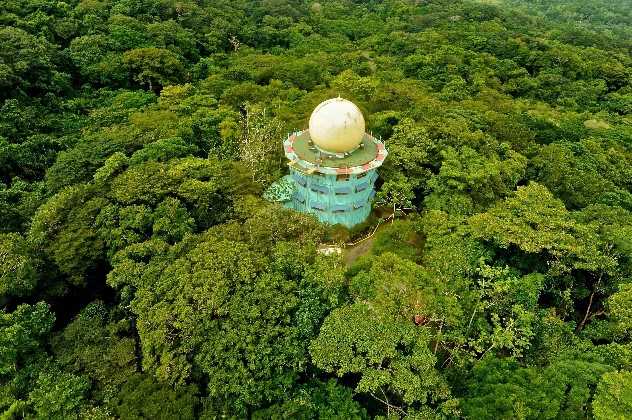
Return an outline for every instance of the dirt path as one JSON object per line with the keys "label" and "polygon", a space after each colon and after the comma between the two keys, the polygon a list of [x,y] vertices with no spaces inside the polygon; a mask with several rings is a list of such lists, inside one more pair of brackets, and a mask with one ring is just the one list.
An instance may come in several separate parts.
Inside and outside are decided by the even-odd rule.
{"label": "dirt path", "polygon": [[365,240],[354,246],[345,248],[343,255],[343,259],[346,265],[349,266],[355,262],[360,256],[365,255],[371,250],[375,237],[375,235]]}

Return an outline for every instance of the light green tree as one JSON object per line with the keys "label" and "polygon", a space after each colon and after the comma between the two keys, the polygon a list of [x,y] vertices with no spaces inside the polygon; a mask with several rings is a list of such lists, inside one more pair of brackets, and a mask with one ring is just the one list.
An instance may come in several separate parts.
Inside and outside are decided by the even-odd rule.
{"label": "light green tree", "polygon": [[632,372],[626,371],[604,373],[598,385],[592,405],[594,417],[598,420],[612,419],[623,420],[632,417]]}

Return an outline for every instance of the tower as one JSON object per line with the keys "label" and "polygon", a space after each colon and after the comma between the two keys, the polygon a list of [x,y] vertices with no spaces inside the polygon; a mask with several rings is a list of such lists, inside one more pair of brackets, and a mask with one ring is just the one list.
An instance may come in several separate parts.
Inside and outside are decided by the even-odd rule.
{"label": "tower", "polygon": [[285,155],[289,160],[290,174],[281,181],[286,185],[283,201],[285,206],[299,211],[316,215],[320,221],[330,224],[340,224],[351,227],[364,221],[370,213],[372,201],[375,194],[374,185],[377,175],[377,170],[388,154],[382,142],[365,132],[365,122],[361,110],[350,101],[340,98],[325,100],[315,108],[310,117],[308,130],[291,133],[284,142]]}

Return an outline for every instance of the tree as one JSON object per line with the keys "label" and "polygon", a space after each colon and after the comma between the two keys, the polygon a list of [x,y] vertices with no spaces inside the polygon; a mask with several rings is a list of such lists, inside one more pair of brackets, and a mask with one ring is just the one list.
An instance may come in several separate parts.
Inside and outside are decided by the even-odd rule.
{"label": "tree", "polygon": [[[293,389],[300,373],[308,369],[307,344],[329,307],[328,290],[337,290],[341,284],[324,285],[321,278],[310,275],[306,271],[315,256],[314,239],[307,239],[317,224],[308,217],[267,205],[260,208],[244,221],[214,228],[198,236],[190,236],[170,250],[157,254],[146,264],[138,246],[129,247],[114,258],[114,268],[107,279],[111,285],[118,288],[130,286],[136,290],[130,307],[137,318],[137,328],[140,335],[144,370],[156,372],[159,379],[172,384],[182,384],[201,374],[208,385],[208,394],[211,399],[225,402],[234,413],[242,413],[246,407],[276,402]],[[306,239],[303,246],[294,246],[301,235]]]}
{"label": "tree", "polygon": [[[90,274],[97,270],[104,261],[104,243],[95,230],[91,228],[95,217],[108,201],[100,197],[95,197],[90,186],[80,185],[65,190],[55,196],[40,208],[34,217],[28,237],[29,241],[55,263],[61,272],[66,275],[69,285],[79,286],[85,285]],[[62,285],[65,289],[68,285]]]}
{"label": "tree", "polygon": [[282,137],[282,127],[279,120],[266,114],[266,110],[248,105],[245,108],[245,113],[242,118],[242,136],[240,140],[239,151],[239,155],[240,159],[251,172],[253,181],[262,182],[265,186],[271,182],[271,175],[279,170],[281,159],[279,142]]}
{"label": "tree", "polygon": [[133,419],[169,419],[178,418],[187,420],[196,418],[193,413],[198,402],[195,386],[183,386],[173,389],[168,385],[160,383],[150,376],[141,374],[134,374],[128,376],[117,397],[112,403],[115,412],[120,418]]}
{"label": "tree", "polygon": [[48,356],[45,351],[45,344],[55,319],[47,304],[41,302],[34,305],[19,305],[15,311],[8,313],[4,311],[0,314],[0,382],[1,386],[0,399],[0,410],[17,411],[26,411],[28,394],[34,387],[34,382],[41,370],[46,368]]}
{"label": "tree", "polygon": [[[491,240],[500,246],[506,248],[513,245],[528,253],[535,253],[546,251],[556,258],[562,270],[570,264],[578,266],[596,264],[608,267],[613,263],[610,257],[600,252],[593,237],[571,218],[561,201],[557,199],[544,187],[534,182],[527,186],[519,187],[513,196],[497,204],[487,212],[472,216],[468,222],[471,227],[474,237]],[[511,226],[511,231],[505,228]]]}
{"label": "tree", "polygon": [[394,220],[398,211],[402,212],[406,209],[410,210],[414,209],[412,201],[414,198],[413,188],[407,179],[404,175],[400,175],[385,182],[376,195],[376,203],[392,207],[393,213],[392,215]]}
{"label": "tree", "polygon": [[115,47],[110,37],[104,34],[90,34],[77,37],[72,40],[68,48],[68,53],[74,64],[78,67],[81,74],[86,80],[98,84],[115,84],[124,83],[127,75],[123,63],[123,57],[121,53],[114,51]]}
{"label": "tree", "polygon": [[401,177],[404,173],[406,178],[409,178],[413,188],[423,189],[430,174],[429,168],[433,163],[433,156],[436,147],[432,140],[428,134],[426,129],[417,124],[411,119],[402,119],[394,128],[393,134],[386,142],[390,157],[386,160],[383,175],[387,181],[392,177],[395,178]]}
{"label": "tree", "polygon": [[253,413],[253,419],[279,419],[291,417],[308,418],[332,418],[361,419],[368,418],[366,411],[359,403],[353,400],[351,389],[338,384],[335,380],[331,379],[326,382],[314,381],[298,388],[296,392],[280,403]]}
{"label": "tree", "polygon": [[317,367],[341,377],[351,374],[358,375],[355,390],[370,396],[383,405],[385,412],[402,414],[410,410],[424,409],[441,411],[450,405],[450,390],[445,379],[437,369],[437,335],[446,323],[450,325],[456,303],[448,291],[427,274],[422,267],[413,262],[387,252],[368,260],[359,260],[354,270],[349,286],[354,302],[334,309],[321,326],[319,334],[310,344],[310,354]]}
{"label": "tree", "polygon": [[449,389],[445,381],[435,369],[436,359],[430,347],[430,334],[426,328],[417,326],[411,321],[395,319],[387,314],[383,315],[366,303],[359,302],[352,305],[336,309],[325,320],[318,336],[310,345],[310,353],[316,366],[339,377],[349,374],[359,374],[359,380],[355,389],[358,393],[366,393],[383,404],[389,413],[405,414],[405,405],[414,403],[427,404],[447,399],[449,395]]}
{"label": "tree", "polygon": [[245,175],[235,163],[189,157],[161,162],[150,160],[133,164],[135,159],[128,160],[123,154],[113,154],[95,175],[95,183],[81,184],[64,190],[51,198],[34,216],[28,239],[43,252],[44,256],[54,262],[64,278],[62,284],[66,281],[73,286],[85,286],[89,278],[99,278],[110,257],[126,246],[149,239],[152,235],[171,242],[181,240],[186,234],[206,228],[229,218],[233,200],[250,191],[248,182],[243,182]]}
{"label": "tree", "polygon": [[468,417],[484,419],[512,419],[516,418],[533,419],[575,418],[588,416],[592,391],[602,374],[613,369],[609,366],[588,361],[578,360],[560,360],[544,368],[522,367],[514,360],[487,357],[472,368],[472,374],[467,383],[468,390],[462,402],[463,412]]}
{"label": "tree", "polygon": [[507,143],[498,147],[498,152],[494,151],[487,156],[465,145],[458,150],[448,147],[441,152],[442,160],[439,174],[432,177],[427,183],[432,192],[425,200],[425,204],[430,208],[443,210],[450,213],[471,214],[487,208],[490,204],[512,192],[519,181],[524,177],[527,161],[525,157],[509,149]]}
{"label": "tree", "polygon": [[625,337],[630,337],[632,334],[632,284],[621,284],[618,291],[614,293],[608,298],[607,305],[610,313],[610,317],[615,324],[615,329],[617,333]]}
{"label": "tree", "polygon": [[125,52],[123,56],[123,63],[130,71],[134,80],[141,84],[146,84],[150,91],[158,91],[166,84],[179,82],[184,75],[184,68],[177,55],[168,50],[159,48],[137,48]]}
{"label": "tree", "polygon": [[70,419],[78,419],[80,409],[84,403],[85,405],[84,396],[89,387],[89,381],[85,378],[79,377],[71,374],[55,371],[46,371],[39,374],[35,384],[35,388],[30,392],[28,402],[33,408],[37,417],[46,418],[55,420]]}
{"label": "tree", "polygon": [[619,371],[615,372],[608,372],[603,375],[598,385],[593,404],[593,414],[597,420],[614,419],[624,419],[629,418],[632,414],[632,372]]}
{"label": "tree", "polygon": [[38,262],[32,258],[28,245],[22,236],[16,233],[11,233],[7,234],[0,234],[0,295],[4,300],[9,296],[22,296],[30,294],[38,283],[37,266]]}
{"label": "tree", "polygon": [[572,215],[565,209],[561,201],[557,199],[543,186],[532,183],[525,187],[519,187],[515,195],[492,207],[488,212],[472,216],[468,221],[474,237],[493,241],[498,247],[506,249],[514,246],[524,253],[519,259],[530,264],[538,264],[537,260],[531,260],[528,255],[539,255],[547,259],[547,265],[540,268],[553,278],[560,278],[561,284],[573,280],[578,292],[575,297],[578,300],[587,298],[585,309],[577,311],[577,331],[581,331],[594,314],[595,299],[621,280],[621,269],[625,267],[619,265],[618,248],[615,244],[620,242],[608,234],[611,230],[591,221],[591,216],[585,217],[589,213]]}
{"label": "tree", "polygon": [[58,365],[67,372],[77,377],[89,378],[92,383],[90,394],[91,400],[107,405],[118,395],[122,387],[137,371],[136,346],[135,339],[130,336],[132,332],[130,321],[124,318],[117,320],[102,302],[97,301],[89,304],[60,332],[51,339],[51,347]]}
{"label": "tree", "polygon": [[20,305],[14,312],[10,313],[2,312],[1,317],[3,333],[2,335],[3,343],[1,357],[0,374],[5,375],[15,374],[19,366],[25,365],[25,361],[32,355],[36,355],[38,351],[42,349],[42,342],[49,332],[52,327],[54,320],[54,316],[45,303],[41,302],[35,305]]}
{"label": "tree", "polygon": [[12,96],[27,96],[31,94],[44,94],[48,92],[59,93],[68,88],[69,75],[56,70],[55,61],[56,55],[55,46],[43,39],[34,36],[21,29],[9,26],[0,29],[0,84],[3,92],[0,96],[2,100]]}
{"label": "tree", "polygon": [[43,203],[45,194],[45,187],[43,182],[31,183],[21,180],[18,178],[14,178],[10,186],[8,187],[0,183],[0,231],[7,233],[10,232],[26,232],[26,226],[39,206]]}
{"label": "tree", "polygon": [[543,147],[532,161],[531,170],[535,178],[565,202],[570,209],[576,209],[597,203],[609,204],[613,201],[609,197],[615,194],[621,197],[618,205],[629,206],[626,202],[630,201],[629,193],[626,189],[624,180],[628,178],[630,155],[614,143],[599,139],[585,139],[578,143],[555,143]]}

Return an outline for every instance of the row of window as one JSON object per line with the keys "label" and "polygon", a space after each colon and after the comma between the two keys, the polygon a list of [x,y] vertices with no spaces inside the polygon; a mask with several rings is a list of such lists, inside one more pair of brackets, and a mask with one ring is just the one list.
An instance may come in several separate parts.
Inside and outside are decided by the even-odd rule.
{"label": "row of window", "polygon": [[[349,174],[339,174],[336,176],[336,180],[339,181],[347,181],[351,179],[351,175]],[[362,173],[358,174],[354,177],[357,179],[359,179],[363,178],[368,175],[368,172],[364,172]]]}
{"label": "row of window", "polygon": [[[364,191],[370,187],[371,180],[366,180],[368,181],[360,183],[354,188],[350,185],[334,186],[332,190],[337,195],[346,195],[351,194],[355,192],[360,192]],[[330,193],[330,187],[321,184],[315,183],[310,183],[309,188],[313,192],[325,194]],[[307,188],[307,183],[305,179],[299,176],[294,176],[294,178],[298,184],[306,188]]]}
{"label": "row of window", "polygon": [[[296,182],[304,186],[307,184],[306,178],[295,172],[292,175]],[[352,179],[352,175],[348,174],[337,174],[336,177],[336,181],[348,181]],[[355,175],[355,179],[361,179],[365,177],[370,173],[364,172],[357,175]],[[324,177],[325,175],[316,174],[312,174],[311,177],[316,178]]]}
{"label": "row of window", "polygon": [[[351,187],[338,188],[334,188],[334,195],[348,195],[356,192],[358,193],[366,190],[370,186],[365,183],[356,186],[355,190]],[[310,191],[318,193],[326,194],[330,192],[328,188],[321,186],[315,185],[310,186]]]}
{"label": "row of window", "polygon": [[[334,209],[333,208],[330,212],[338,214],[353,211],[361,208],[365,205],[356,207],[355,204],[353,207]],[[317,211],[324,211],[327,210],[323,207],[319,205],[311,204],[310,208]]]}
{"label": "row of window", "polygon": [[[367,200],[359,200],[351,204],[332,204],[330,210],[334,213],[342,213],[359,209],[363,207],[372,200],[375,195],[375,191],[372,191]],[[326,204],[321,202],[310,202],[309,207],[314,210],[322,211],[328,210]],[[306,200],[300,193],[295,193],[294,200],[302,204],[305,204]]]}

